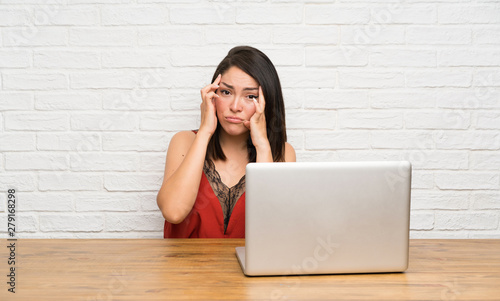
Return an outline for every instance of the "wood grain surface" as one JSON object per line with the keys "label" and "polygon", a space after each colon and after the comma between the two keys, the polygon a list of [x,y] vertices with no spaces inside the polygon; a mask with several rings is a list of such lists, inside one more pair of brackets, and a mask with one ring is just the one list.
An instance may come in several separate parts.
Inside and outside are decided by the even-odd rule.
{"label": "wood grain surface", "polygon": [[7,262],[8,252],[6,239],[2,239],[0,255],[2,259],[0,263],[1,286],[0,300],[225,300],[482,300],[500,300],[500,240],[411,240],[409,269],[404,273],[332,275],[257,277],[244,277],[235,255],[235,247],[244,245],[244,239],[160,239],[156,240],[114,239],[76,239],[72,240],[44,239],[19,239],[16,243],[16,294],[9,293],[7,284],[9,268]]}

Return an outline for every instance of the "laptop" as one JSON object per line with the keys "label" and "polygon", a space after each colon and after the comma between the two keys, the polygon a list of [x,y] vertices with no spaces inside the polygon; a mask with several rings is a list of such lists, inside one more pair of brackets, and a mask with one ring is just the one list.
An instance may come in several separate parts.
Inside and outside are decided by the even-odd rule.
{"label": "laptop", "polygon": [[245,247],[236,247],[236,255],[244,274],[250,276],[279,275],[326,274],[404,272],[408,266],[411,177],[411,163],[406,161],[378,162],[250,163],[246,167],[246,188]]}

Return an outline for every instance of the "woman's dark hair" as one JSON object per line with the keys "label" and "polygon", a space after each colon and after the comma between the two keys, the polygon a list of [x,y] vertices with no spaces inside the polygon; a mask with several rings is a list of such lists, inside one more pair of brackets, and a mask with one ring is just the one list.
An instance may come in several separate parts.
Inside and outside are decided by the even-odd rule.
{"label": "woman's dark hair", "polygon": [[[253,78],[262,88],[266,104],[264,113],[266,121],[267,135],[270,143],[273,161],[285,161],[285,143],[287,139],[285,121],[285,112],[282,91],[280,81],[276,69],[270,60],[264,53],[257,49],[249,46],[238,46],[231,49],[226,56],[220,63],[216,69],[211,82],[215,80],[218,75],[224,73],[233,66],[237,67]],[[221,159],[226,161],[226,157],[220,145],[219,135],[221,128],[219,121],[217,121],[217,127],[209,142],[206,157],[213,160]],[[251,135],[249,135],[247,145],[249,161],[256,162],[256,150],[251,140]]]}

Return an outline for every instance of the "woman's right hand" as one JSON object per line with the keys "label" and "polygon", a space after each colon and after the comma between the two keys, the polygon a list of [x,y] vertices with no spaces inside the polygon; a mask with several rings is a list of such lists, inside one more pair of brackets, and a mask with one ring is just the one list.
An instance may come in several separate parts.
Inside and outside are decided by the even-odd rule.
{"label": "woman's right hand", "polygon": [[206,131],[211,136],[215,132],[217,125],[217,119],[215,106],[215,102],[219,96],[215,92],[219,87],[221,79],[221,74],[219,74],[212,84],[210,84],[201,89],[201,94],[202,102],[200,106],[201,114],[201,123],[200,127],[199,132]]}

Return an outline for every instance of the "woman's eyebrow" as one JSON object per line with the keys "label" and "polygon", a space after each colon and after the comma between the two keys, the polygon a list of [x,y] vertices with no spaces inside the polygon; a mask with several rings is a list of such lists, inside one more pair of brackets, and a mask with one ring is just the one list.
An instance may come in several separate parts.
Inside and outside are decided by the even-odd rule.
{"label": "woman's eyebrow", "polygon": [[[248,88],[244,88],[243,91],[252,90],[258,90],[258,88],[256,87],[246,87]],[[224,82],[221,82],[221,84],[223,84],[230,89],[233,89],[234,91],[234,87]]]}

